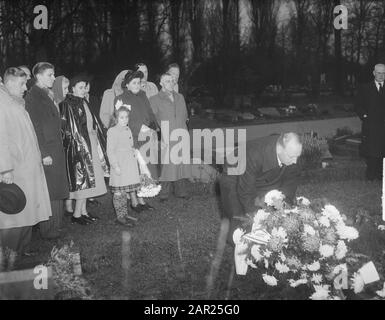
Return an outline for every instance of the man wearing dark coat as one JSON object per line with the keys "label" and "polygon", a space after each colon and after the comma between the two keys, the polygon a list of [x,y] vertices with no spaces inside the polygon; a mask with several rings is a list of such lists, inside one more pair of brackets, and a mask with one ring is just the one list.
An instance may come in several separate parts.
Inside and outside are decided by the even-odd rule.
{"label": "man wearing dark coat", "polygon": [[361,155],[365,158],[367,167],[366,174],[366,178],[369,180],[382,180],[382,162],[385,155],[385,91],[383,87],[385,78],[385,64],[376,64],[373,74],[375,80],[360,87],[357,94],[355,106],[357,114],[362,121],[362,134]]}
{"label": "man wearing dark coat", "polygon": [[33,74],[37,83],[30,89],[25,98],[26,107],[34,127],[36,134],[42,158],[49,193],[51,202],[52,216],[48,221],[41,222],[39,225],[41,236],[47,239],[54,239],[60,237],[60,230],[62,222],[63,210],[63,200],[68,198],[69,194],[68,182],[66,174],[66,166],[62,139],[61,130],[61,121],[58,107],[53,100],[53,94],[50,89],[52,88],[54,80],[54,66],[49,63],[42,62],[35,65],[33,69]]}
{"label": "man wearing dark coat", "polygon": [[257,139],[246,143],[246,167],[244,173],[240,175],[228,175],[226,170],[219,178],[219,182],[222,208],[221,212],[222,218],[230,220],[230,231],[229,236],[232,237],[232,233],[241,223],[246,214],[254,212],[257,208],[263,204],[265,194],[272,190],[279,190],[286,196],[285,200],[290,204],[294,201],[300,175],[299,169],[297,165],[297,161],[302,152],[302,144],[298,135],[294,133],[286,133],[279,135],[273,135]]}

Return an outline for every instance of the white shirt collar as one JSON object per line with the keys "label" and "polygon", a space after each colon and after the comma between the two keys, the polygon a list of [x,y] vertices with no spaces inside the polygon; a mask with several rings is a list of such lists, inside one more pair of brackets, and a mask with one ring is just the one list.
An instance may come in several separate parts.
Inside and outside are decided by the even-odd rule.
{"label": "white shirt collar", "polygon": [[379,82],[375,81],[375,83],[378,90],[380,87],[380,85],[384,86],[384,82]]}

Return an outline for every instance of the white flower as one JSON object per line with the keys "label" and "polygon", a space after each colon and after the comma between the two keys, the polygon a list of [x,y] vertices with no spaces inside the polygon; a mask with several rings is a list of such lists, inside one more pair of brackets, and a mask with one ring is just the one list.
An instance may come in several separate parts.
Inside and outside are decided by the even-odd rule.
{"label": "white flower", "polygon": [[325,206],[322,212],[322,214],[331,220],[336,223],[342,221],[342,218],[340,213],[335,206],[329,204]]}
{"label": "white flower", "polygon": [[235,230],[233,234],[233,240],[235,244],[243,243],[242,242],[242,238],[245,233],[246,232],[239,228]]}
{"label": "white flower", "polygon": [[338,260],[340,260],[344,258],[345,257],[348,250],[346,245],[344,241],[340,240],[337,245],[335,255]]}
{"label": "white flower", "polygon": [[265,258],[264,261],[265,269],[268,269],[269,267],[269,263],[268,259]]}
{"label": "white flower", "polygon": [[280,273],[288,273],[290,271],[289,267],[285,264],[279,263],[279,262],[275,264],[275,266],[276,270]]}
{"label": "white flower", "polygon": [[310,202],[307,198],[300,196],[302,197],[297,197],[297,201],[303,205],[306,206],[310,206],[311,203]]}
{"label": "white flower", "polygon": [[308,283],[308,280],[306,278],[302,278],[296,281],[292,279],[290,279],[288,280],[290,284],[291,287],[295,288],[300,285],[303,285]]}
{"label": "white flower", "polygon": [[287,241],[287,233],[284,228],[280,227],[277,229],[278,228],[273,228],[272,233],[272,237],[277,237],[281,238],[284,242]]}
{"label": "white flower", "polygon": [[363,279],[358,273],[354,273],[352,280],[352,285],[355,293],[357,294],[363,291],[365,284]]}
{"label": "white flower", "polygon": [[359,237],[359,234],[357,230],[353,227],[347,226],[344,224],[341,223],[336,226],[337,232],[340,238],[348,241],[356,239]]}
{"label": "white flower", "polygon": [[342,272],[347,270],[347,268],[346,264],[341,264],[339,265],[334,268],[332,273],[335,275],[340,274]]}
{"label": "white flower", "polygon": [[299,213],[299,209],[300,208],[296,207],[292,209],[285,209],[284,212],[286,214],[293,213],[297,214]]}
{"label": "white flower", "polygon": [[123,104],[123,101],[122,100],[118,100],[115,105],[115,109],[118,110],[122,107],[126,107],[130,112],[131,110],[131,105]]}
{"label": "white flower", "polygon": [[261,229],[261,222],[265,220],[270,214],[270,213],[263,210],[258,210],[254,217],[254,223],[252,227],[252,231],[256,230]]}
{"label": "white flower", "polygon": [[316,233],[313,227],[309,225],[305,224],[304,227],[304,233],[312,236],[315,236]]}
{"label": "white flower", "polygon": [[270,250],[265,250],[263,254],[264,257],[266,258],[270,258],[272,253]]}
{"label": "white flower", "polygon": [[378,228],[378,230],[383,231],[385,231],[385,225],[379,225]]}
{"label": "white flower", "polygon": [[322,257],[326,258],[331,257],[334,253],[334,247],[329,245],[321,245],[319,251]]}
{"label": "white flower", "polygon": [[323,276],[322,275],[317,273],[318,274],[314,274],[311,279],[311,281],[317,284],[318,285],[319,283],[320,285],[323,279]]}
{"label": "white flower", "polygon": [[251,254],[257,263],[259,261],[263,258],[263,255],[261,255],[260,250],[260,246],[256,245],[253,245],[251,249]]}
{"label": "white flower", "polygon": [[321,267],[319,262],[317,261],[315,261],[315,262],[311,264],[306,266],[309,271],[315,272],[319,270],[320,268]]}
{"label": "white flower", "polygon": [[279,200],[283,201],[285,197],[282,192],[281,192],[277,190],[273,190],[269,192],[265,195],[265,203],[269,206],[273,206],[274,202],[274,201]]}
{"label": "white flower", "polygon": [[265,283],[270,286],[277,286],[278,281],[277,280],[274,276],[270,276],[266,274],[263,274],[262,276]]}
{"label": "white flower", "polygon": [[327,228],[330,227],[330,223],[329,218],[323,215],[323,217],[322,215],[319,219],[319,223],[323,226]]}
{"label": "white flower", "polygon": [[379,291],[376,291],[376,294],[382,298],[385,298],[385,283],[384,281],[383,289]]}
{"label": "white flower", "polygon": [[280,257],[281,261],[284,262],[286,261],[286,257],[283,252],[281,252]]}
{"label": "white flower", "polygon": [[315,293],[309,298],[312,300],[327,300],[329,297],[330,290],[328,285],[315,285],[314,287],[315,289]]}

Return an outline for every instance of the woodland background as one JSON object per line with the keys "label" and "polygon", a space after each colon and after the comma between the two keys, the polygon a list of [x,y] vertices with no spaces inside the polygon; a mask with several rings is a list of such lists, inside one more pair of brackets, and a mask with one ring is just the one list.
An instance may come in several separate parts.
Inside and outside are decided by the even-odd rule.
{"label": "woodland background", "polygon": [[[53,0],[0,0],[0,71],[4,72],[5,68],[22,64],[32,66],[38,61],[51,61],[56,67],[56,74],[71,76],[76,73],[86,71],[94,76],[94,90],[101,91],[110,87],[116,74],[122,70],[130,68],[137,62],[144,62],[149,66],[150,80],[155,81],[168,63],[175,62],[181,64],[184,87],[191,91],[195,88],[202,88],[219,101],[232,94],[260,94],[267,85],[278,84],[284,88],[294,85],[302,86],[310,84],[315,95],[319,94],[321,73],[326,74],[327,82],[337,94],[341,95],[348,75],[354,75],[357,81],[369,80],[374,63],[385,60],[385,1],[351,0],[344,1],[336,0],[324,1],[304,0]],[[33,29],[34,7],[40,4],[46,5],[49,12],[49,30],[37,30]],[[335,30],[333,8],[341,3],[349,9],[348,30]]]}

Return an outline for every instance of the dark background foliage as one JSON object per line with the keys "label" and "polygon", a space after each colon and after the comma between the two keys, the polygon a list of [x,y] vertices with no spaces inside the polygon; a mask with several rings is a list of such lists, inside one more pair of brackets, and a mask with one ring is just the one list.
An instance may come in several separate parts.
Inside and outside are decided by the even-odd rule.
{"label": "dark background foliage", "polygon": [[[292,85],[309,85],[316,97],[320,89],[320,74],[326,74],[327,81],[337,94],[341,95],[348,75],[354,75],[358,81],[368,80],[374,64],[385,59],[385,1],[353,0],[342,1],[290,0],[36,0],[0,0],[0,68],[2,72],[8,67],[23,64],[32,66],[38,61],[48,60],[56,65],[58,75],[63,74],[70,76],[76,73],[86,71],[94,76],[93,89],[100,93],[111,85],[116,74],[140,61],[147,63],[150,70],[150,80],[157,82],[157,78],[169,62],[178,62],[182,67],[182,78],[185,88],[193,89],[201,86],[219,103],[223,103],[227,96],[237,94],[259,94],[269,84],[279,84],[285,88]],[[41,4],[46,5],[49,12],[49,30],[37,30],[33,29],[34,7]],[[347,5],[349,15],[348,30],[335,30],[333,8],[339,4]]]}

